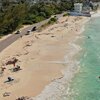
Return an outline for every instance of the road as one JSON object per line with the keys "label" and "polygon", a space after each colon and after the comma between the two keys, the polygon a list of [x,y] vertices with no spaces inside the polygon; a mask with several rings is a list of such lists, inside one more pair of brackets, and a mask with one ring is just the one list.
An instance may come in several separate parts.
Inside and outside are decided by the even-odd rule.
{"label": "road", "polygon": [[[23,35],[25,35],[28,30],[31,30],[35,25],[38,29],[38,27],[42,27],[41,26],[49,21],[49,19],[47,19],[43,21],[29,26],[30,27],[25,28],[20,32],[22,33],[20,34],[22,35],[18,34],[13,34],[4,40],[0,41],[0,52],[4,50],[4,49],[10,45],[18,39],[21,37],[19,36]],[[58,14],[60,15],[56,15],[58,19],[64,15],[62,14]]]}

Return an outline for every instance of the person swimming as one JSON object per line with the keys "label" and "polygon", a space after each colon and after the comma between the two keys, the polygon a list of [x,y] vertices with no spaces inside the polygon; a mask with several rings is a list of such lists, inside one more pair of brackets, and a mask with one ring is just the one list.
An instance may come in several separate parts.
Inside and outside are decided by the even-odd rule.
{"label": "person swimming", "polygon": [[88,36],[88,39],[90,39],[90,36]]}

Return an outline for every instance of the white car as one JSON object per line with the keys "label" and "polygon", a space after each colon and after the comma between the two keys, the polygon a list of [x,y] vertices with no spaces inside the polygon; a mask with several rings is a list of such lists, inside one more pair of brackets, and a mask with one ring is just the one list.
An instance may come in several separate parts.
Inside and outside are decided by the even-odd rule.
{"label": "white car", "polygon": [[28,30],[27,33],[30,33],[31,31],[32,30]]}
{"label": "white car", "polygon": [[20,31],[19,30],[14,33],[16,34],[20,34],[22,32]]}
{"label": "white car", "polygon": [[31,31],[32,30],[28,30],[25,35],[29,35]]}

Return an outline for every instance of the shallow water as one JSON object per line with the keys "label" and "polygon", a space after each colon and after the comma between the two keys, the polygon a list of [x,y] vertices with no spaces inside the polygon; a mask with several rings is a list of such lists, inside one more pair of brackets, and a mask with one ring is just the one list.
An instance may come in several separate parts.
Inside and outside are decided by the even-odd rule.
{"label": "shallow water", "polygon": [[97,77],[100,76],[100,19],[99,17],[97,18],[91,18],[91,20],[86,24],[84,33],[83,35],[85,36],[83,44],[81,44],[81,48],[82,47],[84,52],[82,53],[80,61],[80,70],[78,74],[76,74],[75,79],[74,77],[71,83],[70,90],[67,97],[67,100],[100,100],[100,79]]}

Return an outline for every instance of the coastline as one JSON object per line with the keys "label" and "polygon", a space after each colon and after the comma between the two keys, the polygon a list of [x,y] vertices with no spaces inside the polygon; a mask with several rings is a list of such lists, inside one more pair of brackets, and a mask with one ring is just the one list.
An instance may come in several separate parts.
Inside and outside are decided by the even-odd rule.
{"label": "coastline", "polygon": [[[22,71],[21,71],[17,73],[10,73],[8,70],[2,78],[1,81],[2,82],[6,79],[8,75],[10,75],[16,79],[18,79],[18,83],[13,84],[10,86],[5,85],[0,83],[1,86],[3,86],[1,91],[0,98],[4,100],[13,100],[21,96],[30,96],[28,97],[38,96],[34,98],[31,99],[36,100],[44,100],[51,97],[57,93],[61,95],[60,91],[62,90],[63,92],[64,88],[63,86],[67,83],[65,82],[70,82],[73,76],[73,75],[76,71],[78,64],[79,64],[74,57],[81,49],[78,45],[74,44],[79,37],[83,30],[83,26],[89,18],[81,17],[61,17],[57,23],[57,24],[52,25],[46,29],[41,32],[37,32],[28,36],[24,36],[23,38],[18,40],[7,48],[0,54],[1,57],[0,62],[4,61],[3,63],[8,59],[13,57],[17,57],[20,61],[20,62],[16,63],[22,67]],[[7,92],[5,91],[11,92],[11,96],[10,96],[6,98],[2,97],[2,93]],[[7,70],[8,69],[13,66],[7,66]],[[56,99],[59,96],[57,95]],[[51,99],[55,100],[55,98]],[[26,46],[29,45],[31,46]]]}
{"label": "coastline", "polygon": [[[96,57],[96,53],[98,56],[99,52],[99,50],[97,53],[98,47],[98,45],[97,45],[99,38],[98,40],[100,30],[99,29],[100,23],[99,25],[100,17],[100,11],[96,12],[98,13],[93,14],[89,22],[89,23],[86,24],[85,32],[82,32],[85,34],[83,34],[85,38],[83,39],[84,43],[80,46],[82,46],[83,50],[84,53],[82,53],[80,63],[80,70],[78,72],[77,76],[75,76],[75,77],[71,82],[71,86],[70,84],[69,91],[67,97],[68,100],[72,100],[73,99],[78,100],[83,99],[81,100],[89,99],[90,100],[94,99],[92,100],[98,99],[100,98],[99,93],[99,89],[100,91],[99,87],[100,83],[99,85],[99,80],[98,78],[100,71],[98,71],[99,66],[93,67],[96,65],[94,64],[99,65],[100,65],[100,63],[99,63],[95,61],[99,61],[99,59],[97,55]],[[93,60],[91,59],[95,59],[93,61],[95,62],[90,62]],[[93,47],[94,49],[91,52],[91,50]],[[86,37],[90,37],[90,39],[88,38]],[[91,96],[89,95],[90,93],[91,95]],[[96,36],[97,34],[97,38]],[[92,84],[91,82],[92,80]],[[94,94],[96,95],[93,95]]]}
{"label": "coastline", "polygon": [[80,36],[82,33],[83,31],[84,33],[85,25],[90,19],[91,18],[88,18],[84,20],[85,21],[81,23],[83,24],[81,24],[79,32],[76,33],[80,34],[73,39],[75,40],[72,40],[69,44],[69,48],[71,48],[67,53],[64,58],[65,58],[65,62],[61,62],[64,63],[66,67],[64,68],[62,72],[64,77],[60,78],[59,78],[55,80],[45,87],[45,89],[37,96],[30,99],[31,100],[31,99],[34,100],[65,100],[67,99],[67,95],[69,95],[69,87],[70,83],[75,76],[76,73],[78,73],[80,67],[79,64],[80,63],[77,58],[76,56],[77,56],[82,49],[77,43],[76,45],[76,43],[79,38],[84,38]]}

